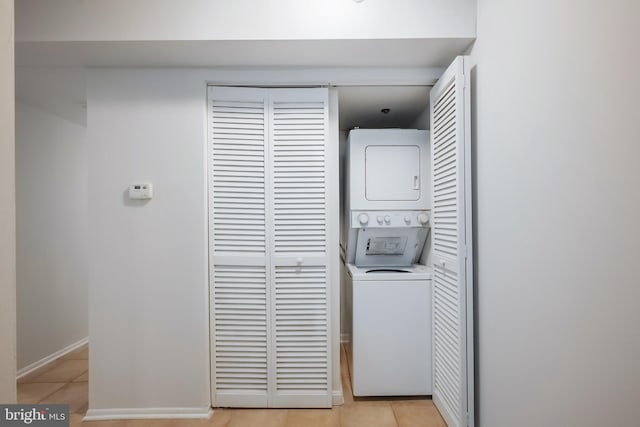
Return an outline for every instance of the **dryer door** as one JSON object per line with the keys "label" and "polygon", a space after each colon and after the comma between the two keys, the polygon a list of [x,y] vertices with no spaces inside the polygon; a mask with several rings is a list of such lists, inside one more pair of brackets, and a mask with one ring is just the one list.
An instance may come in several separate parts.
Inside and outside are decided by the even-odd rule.
{"label": "dryer door", "polygon": [[420,146],[416,145],[369,145],[365,151],[365,185],[366,199],[370,201],[414,201],[419,200],[421,195]]}

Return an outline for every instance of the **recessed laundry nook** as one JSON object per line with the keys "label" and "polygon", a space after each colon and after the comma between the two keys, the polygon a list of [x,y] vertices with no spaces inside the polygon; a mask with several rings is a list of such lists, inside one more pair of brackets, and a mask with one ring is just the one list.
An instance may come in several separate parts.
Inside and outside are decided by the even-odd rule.
{"label": "recessed laundry nook", "polygon": [[[434,86],[308,87],[248,87],[209,85],[207,90],[209,254],[212,407],[326,408],[343,403],[344,395],[335,379],[340,366],[337,354],[341,340],[347,343],[353,397],[432,396],[444,419],[454,426],[467,419],[469,393],[467,376],[473,376],[470,309],[471,287],[463,278],[471,274],[466,251],[468,239],[465,205],[470,203],[463,160],[468,149],[465,109],[469,102],[468,76],[463,57],[459,57]],[[442,262],[433,269],[433,258]],[[425,129],[432,123],[433,133]]]}

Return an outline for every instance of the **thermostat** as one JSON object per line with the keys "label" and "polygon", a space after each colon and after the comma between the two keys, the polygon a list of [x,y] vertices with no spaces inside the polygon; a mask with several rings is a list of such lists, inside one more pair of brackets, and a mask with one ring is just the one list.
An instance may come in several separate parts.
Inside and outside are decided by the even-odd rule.
{"label": "thermostat", "polygon": [[153,195],[153,189],[151,183],[144,183],[142,184],[134,184],[129,187],[129,195],[130,199],[135,199],[142,200],[151,199]]}

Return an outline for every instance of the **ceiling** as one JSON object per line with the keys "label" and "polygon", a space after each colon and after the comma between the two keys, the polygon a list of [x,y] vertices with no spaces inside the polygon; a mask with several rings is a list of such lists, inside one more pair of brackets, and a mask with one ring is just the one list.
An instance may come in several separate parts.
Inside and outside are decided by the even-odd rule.
{"label": "ceiling", "polygon": [[[339,114],[340,130],[346,131],[355,127],[366,128],[386,128],[391,127],[428,129],[428,107],[430,86],[343,86],[338,88],[339,98]],[[391,110],[386,115],[380,111],[387,108]]]}

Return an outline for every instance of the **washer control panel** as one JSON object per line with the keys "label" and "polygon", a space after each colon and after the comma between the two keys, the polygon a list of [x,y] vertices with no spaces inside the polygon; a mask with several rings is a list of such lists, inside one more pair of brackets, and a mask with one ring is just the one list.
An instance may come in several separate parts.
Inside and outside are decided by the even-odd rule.
{"label": "washer control panel", "polygon": [[430,217],[430,211],[426,210],[418,211],[351,211],[351,228],[377,228],[400,227],[429,227]]}

